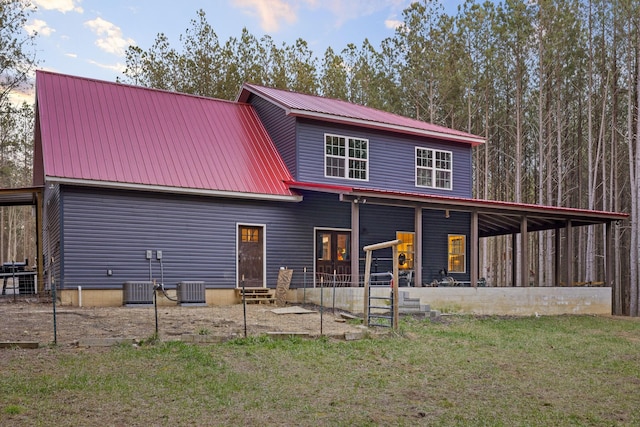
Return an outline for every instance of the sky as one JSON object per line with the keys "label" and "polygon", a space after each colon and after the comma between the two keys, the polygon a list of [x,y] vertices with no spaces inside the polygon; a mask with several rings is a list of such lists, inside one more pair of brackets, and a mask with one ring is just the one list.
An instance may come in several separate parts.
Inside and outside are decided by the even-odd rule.
{"label": "sky", "polygon": [[[30,15],[23,31],[36,34],[36,57],[40,62],[38,68],[61,73],[112,81],[121,76],[125,65],[125,52],[128,46],[137,45],[143,50],[149,49],[159,33],[165,33],[173,47],[180,48],[179,36],[191,27],[191,20],[197,19],[197,10],[205,10],[207,20],[223,43],[231,37],[239,37],[244,26],[257,38],[269,34],[276,44],[293,44],[298,37],[306,41],[316,57],[321,58],[329,45],[338,53],[350,43],[360,46],[366,37],[377,48],[385,38],[393,36],[395,29],[402,21],[402,11],[411,4],[411,0],[30,0],[36,8]],[[447,13],[454,14],[457,6],[463,0],[442,0]]]}

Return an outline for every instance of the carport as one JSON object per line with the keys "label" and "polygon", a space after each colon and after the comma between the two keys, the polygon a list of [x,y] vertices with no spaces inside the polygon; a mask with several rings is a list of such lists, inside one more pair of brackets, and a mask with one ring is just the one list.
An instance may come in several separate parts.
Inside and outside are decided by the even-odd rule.
{"label": "carport", "polygon": [[0,206],[35,206],[36,226],[36,265],[37,283],[36,288],[38,293],[44,292],[44,281],[43,238],[43,187],[26,187],[22,188],[16,188],[0,189]]}

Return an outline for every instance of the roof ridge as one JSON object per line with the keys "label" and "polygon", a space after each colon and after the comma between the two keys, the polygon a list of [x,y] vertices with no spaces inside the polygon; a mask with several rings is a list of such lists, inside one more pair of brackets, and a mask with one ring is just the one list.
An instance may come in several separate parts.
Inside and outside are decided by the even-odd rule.
{"label": "roof ridge", "polygon": [[[462,130],[456,129],[373,107],[341,99],[283,89],[269,87],[245,82],[236,100],[241,101],[247,101],[243,97],[243,90],[266,98],[288,110],[313,114],[318,112],[335,117],[350,118],[383,125],[397,125],[404,128],[419,131],[427,130],[431,132],[447,135],[452,138],[462,138],[473,144],[487,142],[484,137]],[[325,110],[309,105],[316,101],[318,105],[326,105],[332,103],[345,110],[356,109],[364,114],[352,113],[346,114],[339,112]],[[307,105],[293,105],[298,103],[288,101],[289,97],[308,97],[304,100],[300,99],[302,104],[307,103]],[[381,114],[387,117],[381,119]]]}
{"label": "roof ridge", "polygon": [[245,105],[246,103],[229,100],[182,92],[137,85],[129,83],[117,82],[110,81],[96,78],[80,76],[40,69],[36,70],[36,76],[39,74],[49,74],[49,75],[90,82],[101,84],[112,85],[134,89],[148,91],[156,92],[201,99],[211,101],[216,101],[239,105]]}

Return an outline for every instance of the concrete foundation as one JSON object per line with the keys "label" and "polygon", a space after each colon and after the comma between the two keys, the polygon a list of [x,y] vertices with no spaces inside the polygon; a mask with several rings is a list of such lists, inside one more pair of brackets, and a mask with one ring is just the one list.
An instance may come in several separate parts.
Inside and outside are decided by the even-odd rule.
{"label": "concrete foundation", "polygon": [[[489,315],[514,315],[518,316],[576,314],[587,314],[610,315],[612,308],[612,296],[610,288],[602,287],[496,287],[471,288],[459,287],[435,287],[433,288],[399,288],[403,291],[408,292],[411,298],[419,298],[421,304],[429,304],[431,309],[446,313]],[[364,313],[364,288],[335,288],[335,298],[333,289],[324,289],[323,297],[323,306],[333,308],[341,309],[354,313]],[[320,289],[291,289],[288,300],[297,303],[306,303],[320,304]],[[373,293],[389,293],[389,288],[383,289],[371,289]]]}
{"label": "concrete foundation", "polygon": [[[104,307],[123,306],[123,290],[80,290],[74,289],[58,291],[58,297],[61,304],[71,306],[79,306],[81,301],[83,307]],[[207,305],[228,305],[235,304],[240,302],[234,289],[208,289],[204,292]],[[158,306],[173,306],[178,303],[166,297],[162,292],[158,291],[156,294]],[[167,294],[171,299],[176,299],[176,290],[167,290]]]}
{"label": "concrete foundation", "polygon": [[[419,298],[421,305],[429,305],[431,309],[444,313],[491,315],[510,315],[525,316],[536,315],[587,314],[610,315],[612,308],[612,294],[610,288],[602,287],[489,287],[477,288],[455,287],[438,287],[436,288],[399,288],[404,292],[408,292],[410,298]],[[297,289],[290,289],[287,294],[287,302],[291,304],[311,303],[359,314],[364,313],[364,288],[324,288],[322,295],[319,288]],[[83,307],[123,306],[123,290],[84,290],[80,292],[74,289],[57,292],[62,305],[78,306],[81,298]],[[206,289],[206,305],[227,305],[241,303],[234,289]],[[159,306],[170,306],[178,304],[157,292],[157,302]],[[372,295],[386,296],[391,291],[387,286],[371,289]],[[168,295],[175,299],[175,290],[169,290]]]}

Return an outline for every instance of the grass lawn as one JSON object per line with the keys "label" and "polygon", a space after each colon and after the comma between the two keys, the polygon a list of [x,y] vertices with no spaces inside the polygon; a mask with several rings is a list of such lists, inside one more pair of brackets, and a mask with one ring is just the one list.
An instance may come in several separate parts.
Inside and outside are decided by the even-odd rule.
{"label": "grass lawn", "polygon": [[204,346],[178,342],[150,343],[139,347],[119,346],[107,349],[78,349],[0,350],[0,425],[117,426],[193,425],[248,426],[280,425],[303,426],[451,425],[472,426],[640,426],[640,320],[586,316],[513,318],[449,316],[439,323],[404,317],[399,332],[357,341],[251,338]]}

